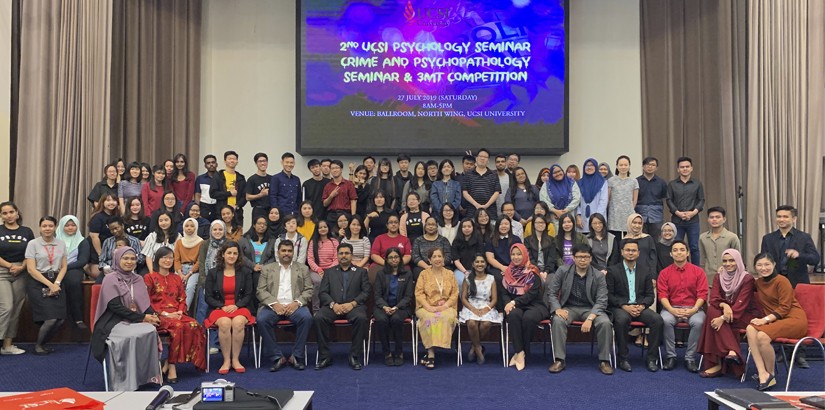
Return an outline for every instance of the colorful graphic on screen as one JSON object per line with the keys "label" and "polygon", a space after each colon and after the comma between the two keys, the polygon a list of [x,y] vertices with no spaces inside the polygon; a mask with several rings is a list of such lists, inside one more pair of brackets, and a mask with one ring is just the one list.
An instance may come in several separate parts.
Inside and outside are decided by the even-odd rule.
{"label": "colorful graphic on screen", "polygon": [[485,147],[494,152],[519,152],[525,154],[560,154],[567,152],[566,85],[566,1],[560,0],[301,0],[299,8],[298,127],[298,151],[302,154],[443,154],[460,155],[464,150]]}

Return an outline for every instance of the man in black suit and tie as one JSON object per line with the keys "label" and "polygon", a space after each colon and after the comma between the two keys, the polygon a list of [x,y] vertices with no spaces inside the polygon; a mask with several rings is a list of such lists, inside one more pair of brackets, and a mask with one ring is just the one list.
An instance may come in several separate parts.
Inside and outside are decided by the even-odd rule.
{"label": "man in black suit and tie", "polygon": [[636,264],[639,254],[639,246],[636,239],[623,239],[620,243],[622,262],[609,266],[606,278],[608,293],[608,306],[611,311],[618,349],[618,368],[628,372],[632,371],[628,358],[627,334],[632,321],[642,322],[651,329],[648,338],[647,370],[653,372],[657,371],[658,346],[660,344],[663,326],[663,320],[659,314],[648,308],[653,304],[655,297],[653,282],[653,272],[649,272],[647,264]]}
{"label": "man in black suit and tie", "polygon": [[349,364],[355,370],[361,370],[359,358],[363,353],[362,349],[367,330],[368,322],[366,311],[366,304],[371,288],[366,270],[352,265],[352,245],[342,242],[337,249],[337,256],[339,264],[325,271],[319,289],[319,296],[321,307],[314,317],[317,332],[319,359],[314,369],[320,370],[332,364],[328,345],[329,341],[329,332],[335,320],[345,319],[352,324],[352,344],[350,349]]}

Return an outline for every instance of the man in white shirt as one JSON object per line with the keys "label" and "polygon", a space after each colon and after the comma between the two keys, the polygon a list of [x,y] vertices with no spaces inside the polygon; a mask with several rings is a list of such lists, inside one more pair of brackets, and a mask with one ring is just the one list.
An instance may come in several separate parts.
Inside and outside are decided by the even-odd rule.
{"label": "man in white shirt", "polygon": [[[264,265],[258,282],[256,294],[260,304],[256,319],[258,330],[263,340],[261,351],[262,357],[271,360],[270,372],[275,372],[289,364],[297,370],[305,370],[304,353],[306,340],[312,324],[312,316],[307,306],[310,302],[314,290],[306,264],[293,263],[294,246],[290,240],[285,239],[279,242],[277,251],[279,262]],[[291,357],[288,361],[278,346],[275,334],[276,324],[282,320],[289,320],[297,329]]]}

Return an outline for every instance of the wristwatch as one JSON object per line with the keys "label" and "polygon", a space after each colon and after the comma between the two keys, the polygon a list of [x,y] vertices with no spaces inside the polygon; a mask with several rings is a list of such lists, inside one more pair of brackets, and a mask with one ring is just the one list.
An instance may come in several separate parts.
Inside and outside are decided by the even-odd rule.
{"label": "wristwatch", "polygon": [[331,302],[329,305],[330,309],[332,309],[335,304],[335,302]]}

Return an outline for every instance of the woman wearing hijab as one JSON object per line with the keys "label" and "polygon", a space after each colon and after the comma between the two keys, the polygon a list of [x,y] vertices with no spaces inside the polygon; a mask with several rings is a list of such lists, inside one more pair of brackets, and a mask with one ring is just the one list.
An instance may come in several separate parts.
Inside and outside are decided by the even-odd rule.
{"label": "woman wearing hijab", "polygon": [[65,292],[68,318],[79,329],[87,329],[83,315],[83,295],[82,282],[86,274],[85,270],[90,258],[91,244],[89,240],[84,238],[80,230],[80,224],[78,218],[72,215],[66,215],[60,219],[56,233],[56,237],[64,242],[66,246],[67,266],[67,271],[62,283],[62,287]]}
{"label": "woman wearing hijab", "polygon": [[605,162],[601,162],[598,167],[599,173],[605,180],[608,180],[613,177],[613,172],[612,174],[611,168],[609,164]]}
{"label": "woman wearing hijab", "polygon": [[[191,218],[195,220],[197,224],[196,234],[206,241],[209,237],[210,220],[207,219],[201,216],[201,208],[198,202],[190,202],[185,212],[185,218]],[[183,224],[178,225],[178,232],[183,234]]]}
{"label": "woman wearing hijab", "polygon": [[722,265],[713,279],[703,330],[699,341],[698,350],[703,356],[704,370],[698,374],[704,378],[718,377],[729,372],[739,379],[744,371],[744,358],[740,346],[740,332],[746,328],[752,319],[759,315],[754,295],[755,283],[752,275],[746,271],[740,252],[734,249],[726,249],[721,256]]}
{"label": "woman wearing hijab", "polygon": [[543,288],[538,268],[530,262],[528,251],[523,244],[518,243],[511,245],[510,252],[511,262],[503,274],[501,299],[503,299],[507,323],[515,353],[508,364],[520,371],[525,367],[525,357],[539,322],[549,316],[548,310],[543,300]]}
{"label": "woman wearing hijab", "polygon": [[194,300],[195,312],[194,316],[200,324],[205,320],[207,307],[203,296],[203,292],[205,285],[206,274],[216,266],[216,256],[220,248],[227,240],[225,233],[225,223],[220,220],[211,221],[210,228],[210,236],[208,240],[202,244],[199,250],[199,266],[204,275],[199,275]]}
{"label": "woman wearing hijab", "polygon": [[584,162],[583,169],[584,175],[577,181],[581,194],[581,200],[576,212],[576,224],[581,233],[588,234],[590,217],[594,214],[606,215],[608,203],[608,185],[603,177],[598,172],[598,163],[594,158],[589,158]]}
{"label": "woman wearing hijab", "polygon": [[109,386],[112,391],[133,391],[143,384],[161,382],[161,370],[159,364],[159,341],[156,328],[160,323],[159,318],[151,306],[147,289],[142,277],[134,272],[137,265],[137,255],[131,247],[120,247],[114,252],[112,268],[112,272],[104,277],[95,317],[92,326],[94,330],[91,342],[92,353],[99,362],[107,359]]}
{"label": "woman wearing hijab", "polygon": [[540,189],[540,200],[548,205],[550,210],[554,226],[558,228],[558,220],[566,213],[574,213],[579,205],[581,197],[579,186],[570,178],[566,174],[564,169],[559,164],[553,164],[550,168],[550,179],[546,182],[546,188]]}
{"label": "woman wearing hijab", "polygon": [[[203,243],[203,239],[197,235],[198,221],[193,218],[187,218],[183,224],[183,233],[175,243],[174,248],[174,271],[177,273],[185,287],[187,310],[192,304],[201,270],[199,262],[200,248]],[[155,272],[158,272],[156,265]]]}
{"label": "woman wearing hijab", "polygon": [[267,218],[267,226],[266,237],[269,242],[269,240],[273,241],[285,232],[282,218],[280,209],[276,207],[272,207],[269,211]]}
{"label": "woman wearing hijab", "polygon": [[162,248],[156,251],[154,265],[156,270],[144,276],[144,282],[148,290],[151,306],[158,314],[160,321],[158,329],[168,334],[170,338],[168,357],[163,367],[163,372],[167,374],[167,381],[172,384],[177,382],[176,363],[191,362],[199,371],[205,371],[206,366],[205,353],[205,336],[204,329],[190,316],[186,314],[187,308],[187,296],[181,276],[174,273],[173,269],[177,254],[167,248]]}
{"label": "woman wearing hijab", "polygon": [[[626,238],[634,239],[638,242],[639,248],[637,263],[644,264],[647,266],[649,272],[653,273],[657,267],[658,259],[656,243],[651,236],[643,232],[644,219],[639,213],[632,213],[626,220],[627,231]],[[653,276],[659,276],[657,274]]]}
{"label": "woman wearing hijab", "polygon": [[541,191],[544,185],[550,178],[550,169],[548,168],[542,168],[539,172],[537,177],[536,179],[535,186]]}
{"label": "woman wearing hijab", "polygon": [[677,228],[672,222],[666,222],[661,226],[659,239],[656,245],[657,249],[657,268],[654,277],[658,277],[658,273],[666,267],[672,264],[673,260],[670,254],[670,249],[673,242],[676,238]]}

